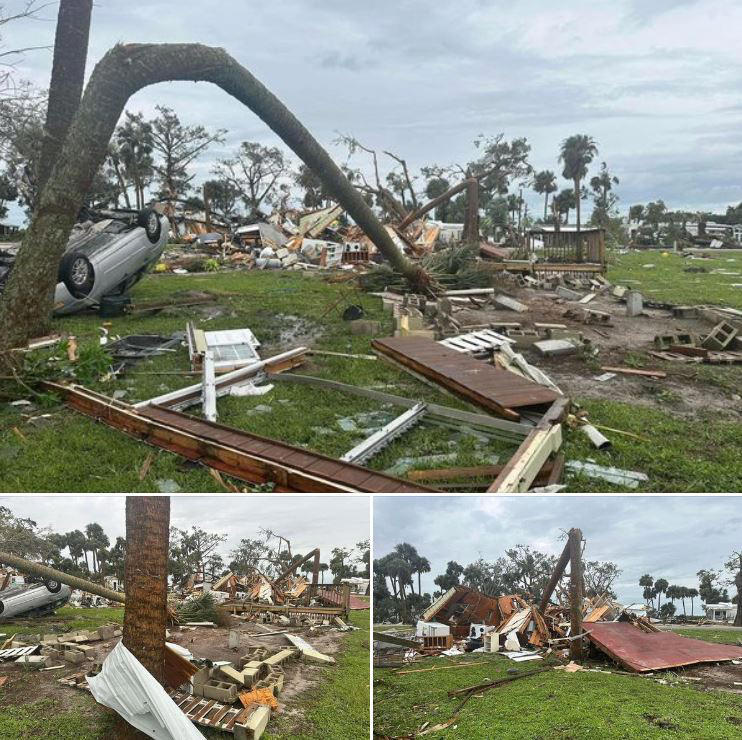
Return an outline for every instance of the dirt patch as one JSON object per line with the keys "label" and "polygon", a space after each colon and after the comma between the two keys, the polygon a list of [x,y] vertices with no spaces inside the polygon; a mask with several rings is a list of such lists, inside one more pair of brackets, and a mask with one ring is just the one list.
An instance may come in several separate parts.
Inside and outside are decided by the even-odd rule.
{"label": "dirt patch", "polygon": [[[681,363],[663,368],[668,374],[667,379],[657,380],[619,375],[603,383],[593,379],[602,373],[599,365],[624,365],[633,361],[632,355],[642,357],[647,367],[656,367],[647,352],[657,349],[654,344],[655,336],[675,334],[704,335],[713,327],[701,319],[676,319],[668,310],[647,308],[640,317],[625,316],[625,305],[608,295],[599,295],[586,307],[612,314],[611,327],[587,325],[564,315],[579,304],[562,300],[554,293],[532,289],[513,289],[510,285],[507,291],[529,307],[528,312],[520,313],[501,309],[457,310],[454,317],[463,327],[500,322],[519,322],[524,329],[532,329],[534,323],[551,323],[567,325],[569,333],[580,335],[598,350],[597,357],[589,359],[581,355],[545,358],[532,347],[517,347],[527,360],[547,373],[566,395],[575,398],[602,400],[608,399],[656,408],[689,418],[709,413],[736,420],[742,419],[742,404],[730,402],[729,395],[712,383],[696,378],[693,365]],[[727,368],[732,372],[733,366],[719,366],[721,370]]]}
{"label": "dirt patch", "polygon": [[722,691],[742,695],[742,666],[731,663],[714,664],[690,667],[680,672],[681,677],[689,679],[694,686],[702,689]]}
{"label": "dirt patch", "polygon": [[[235,621],[230,628],[198,628],[194,631],[174,629],[170,631],[168,640],[186,648],[197,658],[219,661],[226,660],[239,666],[239,660],[251,648],[264,647],[273,653],[292,645],[284,635],[272,635],[268,633],[283,630],[277,625],[263,625]],[[297,721],[303,714],[302,708],[295,706],[295,700],[307,691],[318,685],[323,675],[323,666],[295,660],[284,665],[285,678],[284,687],[279,697],[279,711]],[[338,630],[324,628],[292,627],[291,632],[300,636],[317,650],[328,655],[335,655],[342,650],[345,633]],[[229,635],[230,629],[238,632],[241,638],[239,647],[229,648]]]}
{"label": "dirt patch", "polygon": [[647,714],[644,714],[643,717],[647,722],[661,729],[674,730],[679,729],[678,726],[668,719],[662,718]]}

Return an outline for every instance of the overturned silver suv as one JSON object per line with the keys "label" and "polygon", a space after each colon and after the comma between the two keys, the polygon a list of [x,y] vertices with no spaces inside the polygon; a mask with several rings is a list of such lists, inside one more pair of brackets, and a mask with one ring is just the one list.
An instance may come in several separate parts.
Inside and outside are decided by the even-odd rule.
{"label": "overturned silver suv", "polygon": [[0,592],[0,622],[12,619],[18,616],[39,616],[53,612],[67,603],[71,595],[70,587],[57,581],[50,580],[37,584],[28,584],[17,586],[13,586]]}
{"label": "overturned silver suv", "polygon": [[[55,314],[74,313],[84,308],[98,305],[104,296],[123,295],[159,260],[168,238],[169,220],[151,208],[138,211],[84,211],[82,220],[74,226],[60,264],[54,302]],[[10,271],[19,245],[0,245],[0,292]]]}

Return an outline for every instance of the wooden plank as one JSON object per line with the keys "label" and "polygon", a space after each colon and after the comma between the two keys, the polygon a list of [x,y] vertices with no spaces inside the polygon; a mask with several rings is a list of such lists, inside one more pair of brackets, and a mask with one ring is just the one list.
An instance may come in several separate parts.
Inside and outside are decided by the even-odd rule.
{"label": "wooden plank", "polygon": [[513,464],[509,471],[504,471],[489,488],[488,492],[508,493],[528,491],[540,470],[552,452],[558,450],[562,442],[562,434],[561,425],[554,425],[549,430],[537,429],[525,440],[511,461]]}
{"label": "wooden plank", "polygon": [[[145,441],[252,483],[273,482],[277,491],[306,492],[419,492],[432,490],[350,463],[341,463],[333,458],[184,414],[170,409],[146,407],[136,411],[131,407],[80,387],[48,383],[46,387],[62,394],[72,408]],[[286,459],[295,459],[304,464],[287,463]],[[348,479],[359,482],[353,486],[346,484]]]}
{"label": "wooden plank", "polygon": [[486,409],[513,421],[520,418],[516,409],[551,404],[561,395],[552,390],[494,365],[490,365],[448,348],[436,342],[420,337],[397,337],[373,340],[372,345],[377,352],[399,363],[408,369]]}
{"label": "wooden plank", "polygon": [[632,375],[662,379],[667,377],[667,372],[656,370],[646,370],[624,367],[601,366],[601,370],[608,372],[614,372],[628,375]]}

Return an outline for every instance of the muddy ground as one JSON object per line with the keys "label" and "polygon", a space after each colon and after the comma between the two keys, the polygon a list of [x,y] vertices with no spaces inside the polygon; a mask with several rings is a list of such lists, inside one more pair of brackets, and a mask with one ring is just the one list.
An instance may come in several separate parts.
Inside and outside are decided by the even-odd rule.
{"label": "muddy ground", "polygon": [[[527,360],[548,374],[566,395],[576,398],[619,401],[667,410],[669,405],[678,416],[690,418],[711,411],[716,415],[735,420],[742,420],[742,391],[731,394],[714,383],[698,378],[695,364],[671,363],[662,368],[668,375],[666,379],[656,380],[637,376],[619,375],[602,383],[594,378],[603,374],[599,365],[626,366],[636,354],[644,356],[643,369],[657,368],[665,363],[645,353],[657,349],[653,341],[657,335],[682,334],[705,335],[714,325],[701,319],[677,319],[668,309],[646,308],[641,316],[626,317],[626,305],[606,292],[598,295],[585,307],[612,314],[611,326],[589,325],[565,315],[568,311],[583,308],[580,304],[560,298],[554,292],[530,288],[514,288],[509,281],[504,291],[529,307],[527,312],[519,313],[504,309],[470,309],[457,306],[453,317],[463,326],[505,322],[519,322],[524,329],[532,329],[534,322],[565,324],[571,334],[580,335],[599,351],[594,359],[582,354],[553,357],[544,357],[530,345],[516,347]],[[739,366],[717,365],[719,372],[735,373]]]}
{"label": "muddy ground", "polygon": [[[169,632],[168,641],[188,649],[196,658],[231,662],[239,668],[240,658],[252,647],[267,647],[271,654],[292,645],[283,635],[262,637],[270,632],[286,629],[277,624],[263,625],[231,619],[229,626],[212,628],[202,627],[191,629],[172,628]],[[63,662],[50,662],[48,666],[64,664],[64,668],[52,671],[41,671],[14,663],[0,663],[0,676],[9,678],[2,688],[4,705],[21,705],[43,699],[51,699],[62,707],[77,707],[79,695],[87,692],[60,684],[57,680],[83,672],[90,672],[95,664],[102,662],[118,642],[119,638],[109,641],[89,644],[96,649],[94,658],[78,665]],[[278,698],[280,712],[299,720],[304,710],[293,700],[320,683],[324,666],[293,660],[283,665],[285,676],[284,688]],[[316,649],[328,655],[335,655],[342,650],[345,633],[333,628],[291,627],[291,632],[300,636]],[[241,643],[238,648],[229,648],[229,630],[240,632]]]}

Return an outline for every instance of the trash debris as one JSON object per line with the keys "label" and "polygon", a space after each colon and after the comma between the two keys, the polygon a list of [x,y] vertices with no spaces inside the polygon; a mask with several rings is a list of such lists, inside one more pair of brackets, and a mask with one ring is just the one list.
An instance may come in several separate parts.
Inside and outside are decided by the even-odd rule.
{"label": "trash debris", "polygon": [[199,739],[204,737],[177,707],[159,683],[120,642],[108,655],[99,674],[88,678],[87,683],[94,698],[100,703],[112,709],[130,724],[151,738],[168,740]]}

